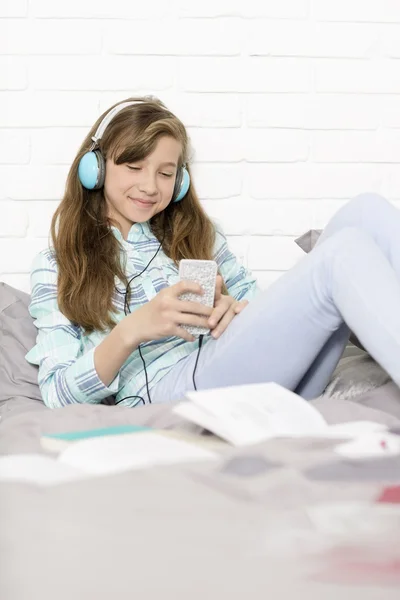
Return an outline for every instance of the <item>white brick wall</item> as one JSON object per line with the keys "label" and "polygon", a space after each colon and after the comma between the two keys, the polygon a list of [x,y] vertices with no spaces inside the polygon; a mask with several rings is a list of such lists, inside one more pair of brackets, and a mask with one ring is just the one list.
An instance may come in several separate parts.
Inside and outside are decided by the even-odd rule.
{"label": "white brick wall", "polygon": [[69,165],[86,132],[98,115],[113,103],[133,94],[155,93],[184,121],[192,138],[195,182],[205,207],[222,224],[239,259],[255,271],[262,286],[268,286],[303,255],[292,240],[310,227],[323,227],[334,212],[350,197],[364,190],[379,191],[400,205],[400,0],[201,0],[149,0],[145,2],[93,0],[0,0],[0,262],[0,279],[29,291],[29,269],[34,254],[47,245],[51,216],[62,194]]}

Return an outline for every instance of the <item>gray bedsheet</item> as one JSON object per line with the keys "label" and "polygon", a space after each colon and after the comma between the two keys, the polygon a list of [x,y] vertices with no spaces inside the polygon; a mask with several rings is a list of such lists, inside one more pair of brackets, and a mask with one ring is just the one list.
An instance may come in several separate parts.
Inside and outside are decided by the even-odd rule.
{"label": "gray bedsheet", "polygon": [[[356,463],[340,459],[333,451],[333,441],[277,440],[238,451],[228,447],[217,463],[190,464],[136,471],[45,488],[19,483],[0,483],[0,600],[100,600],[137,598],[146,599],[260,599],[303,598],[320,600],[334,598],[393,599],[398,598],[400,583],[399,512],[390,511],[393,506],[375,502],[385,486],[400,484],[400,462],[397,458]],[[41,452],[39,439],[42,432],[53,432],[130,422],[200,434],[200,428],[186,423],[172,413],[169,404],[132,409],[102,406],[73,406],[50,411],[37,401],[14,398],[2,407],[0,426],[0,453]],[[388,403],[385,395],[386,383],[350,400],[326,395],[313,402],[330,423],[368,418],[395,427],[400,425],[395,393]],[[325,533],[312,522],[309,511],[319,506],[328,511],[330,505],[348,501],[361,503],[369,511],[365,520],[369,527],[341,534]],[[376,393],[367,407],[361,399]]]}

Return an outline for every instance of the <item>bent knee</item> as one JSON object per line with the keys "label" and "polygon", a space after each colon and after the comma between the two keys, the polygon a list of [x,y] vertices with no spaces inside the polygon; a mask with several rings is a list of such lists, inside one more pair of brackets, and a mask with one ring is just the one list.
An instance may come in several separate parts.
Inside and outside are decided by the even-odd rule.
{"label": "bent knee", "polygon": [[329,239],[331,251],[336,255],[339,253],[352,254],[363,252],[368,247],[375,243],[372,237],[365,231],[355,226],[347,226],[333,234]]}
{"label": "bent knee", "polygon": [[383,196],[377,193],[370,192],[366,192],[358,195],[348,202],[347,206],[354,209],[358,211],[364,215],[368,215],[370,216],[375,214],[382,210],[386,207],[391,205],[389,201]]}

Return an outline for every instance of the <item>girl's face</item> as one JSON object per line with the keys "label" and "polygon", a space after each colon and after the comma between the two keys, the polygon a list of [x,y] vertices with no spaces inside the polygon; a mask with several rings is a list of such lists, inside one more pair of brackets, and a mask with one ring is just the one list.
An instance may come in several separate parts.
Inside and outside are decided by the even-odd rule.
{"label": "girl's face", "polygon": [[174,187],[178,163],[182,150],[181,143],[169,136],[164,136],[159,139],[153,152],[144,159],[137,162],[117,165],[110,159],[106,159],[106,171],[104,187],[104,194],[108,209],[108,216],[114,218],[119,224],[122,235],[126,240],[130,229],[134,223],[147,221],[156,214],[162,211],[170,203]]}

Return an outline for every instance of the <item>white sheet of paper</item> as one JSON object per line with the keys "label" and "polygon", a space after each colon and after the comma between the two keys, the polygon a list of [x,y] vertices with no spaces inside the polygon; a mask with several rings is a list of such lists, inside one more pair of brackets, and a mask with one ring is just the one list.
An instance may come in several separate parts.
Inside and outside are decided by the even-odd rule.
{"label": "white sheet of paper", "polygon": [[[387,426],[379,423],[364,421],[354,421],[339,424],[329,425],[323,428],[319,431],[299,431],[290,433],[292,437],[300,437],[311,436],[309,437],[336,439],[341,440],[346,439],[350,440],[355,439],[367,433],[385,431],[387,431]],[[175,407],[174,412],[187,419],[214,433],[225,440],[230,441],[230,431],[221,419],[216,417],[210,412],[192,402],[184,402],[179,404]],[[269,432],[264,439],[270,439],[276,437],[284,437],[282,433],[278,431],[275,433]]]}
{"label": "white sheet of paper", "polygon": [[369,433],[384,431],[388,431],[386,425],[370,421],[351,421],[349,422],[341,423],[333,425],[329,425],[327,430],[323,433],[324,437],[341,438],[346,438],[353,439]]}
{"label": "white sheet of paper", "polygon": [[328,428],[327,423],[319,412],[301,397],[277,384],[273,383],[263,383],[228,387],[190,392],[185,394],[197,409],[189,408],[190,403],[183,403],[174,408],[175,412],[210,430],[224,439],[237,446],[257,443],[277,436],[306,435],[320,434]]}
{"label": "white sheet of paper", "polygon": [[230,442],[230,432],[229,428],[225,426],[223,421],[212,414],[213,413],[191,402],[183,402],[178,404],[174,407],[173,412],[213,433],[221,438]]}
{"label": "white sheet of paper", "polygon": [[88,477],[80,470],[67,465],[60,464],[55,459],[39,454],[16,454],[10,455],[0,456],[0,481],[15,481],[38,484],[39,485],[53,485]]}
{"label": "white sheet of paper", "polygon": [[400,436],[395,435],[388,432],[373,432],[367,433],[355,439],[336,446],[333,450],[342,456],[354,459],[372,458],[376,457],[393,456],[400,454]]}
{"label": "white sheet of paper", "polygon": [[327,503],[315,504],[306,508],[307,514],[316,530],[323,534],[330,535],[350,536],[353,542],[354,536],[358,536],[366,534],[377,534],[387,531],[391,531],[398,526],[400,514],[400,509],[398,505],[385,503],[377,503],[358,501],[338,502],[333,504]]}
{"label": "white sheet of paper", "polygon": [[80,469],[87,473],[98,475],[120,472],[126,470],[143,468],[155,465],[179,463],[192,461],[216,459],[218,455],[210,450],[206,450],[191,443],[170,438],[161,434],[147,433],[140,433],[110,436],[81,440],[71,445],[57,457],[60,462]]}

